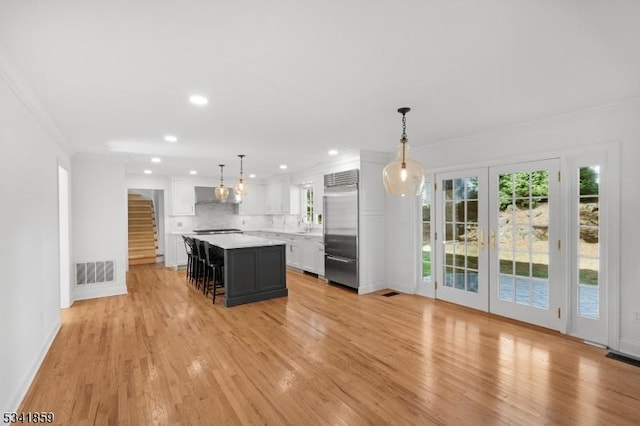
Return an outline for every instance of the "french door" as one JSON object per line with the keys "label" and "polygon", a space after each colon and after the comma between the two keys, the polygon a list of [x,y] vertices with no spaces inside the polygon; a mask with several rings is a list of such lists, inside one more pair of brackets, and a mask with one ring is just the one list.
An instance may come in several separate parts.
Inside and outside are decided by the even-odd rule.
{"label": "french door", "polygon": [[562,292],[560,286],[560,256],[559,223],[560,219],[559,202],[559,162],[555,159],[491,168],[490,215],[489,231],[490,259],[490,312],[557,330],[560,325],[560,312]]}
{"label": "french door", "polygon": [[437,203],[439,210],[437,217],[436,254],[438,260],[436,298],[554,329],[560,326],[558,311],[561,305],[559,248],[558,241],[559,205],[558,160],[540,161],[438,174],[436,178]]}
{"label": "french door", "polygon": [[435,237],[437,260],[435,264],[440,266],[436,272],[436,298],[486,311],[488,310],[488,279],[487,248],[485,242],[485,235],[488,219],[488,177],[487,168],[466,170],[461,172],[446,173],[438,175],[436,181],[436,205],[441,207],[436,217],[438,225]]}

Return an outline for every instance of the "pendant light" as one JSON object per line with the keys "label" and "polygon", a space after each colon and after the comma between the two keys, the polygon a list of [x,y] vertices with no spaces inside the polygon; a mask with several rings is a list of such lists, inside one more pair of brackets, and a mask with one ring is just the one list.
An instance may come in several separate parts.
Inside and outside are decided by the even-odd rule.
{"label": "pendant light", "polygon": [[383,171],[383,180],[387,193],[392,196],[420,195],[423,188],[425,171],[421,163],[410,158],[407,153],[408,149],[408,141],[406,133],[406,115],[411,109],[407,107],[397,109],[402,116],[402,133],[397,158],[386,166]]}
{"label": "pendant light", "polygon": [[217,188],[216,186],[214,191],[217,199],[222,201],[226,200],[229,194],[229,188],[224,187],[223,174],[223,169],[225,165],[224,164],[220,164],[221,173],[220,180],[220,184]]}
{"label": "pendant light", "polygon": [[248,185],[245,181],[243,175],[243,158],[246,156],[241,154],[237,156],[240,157],[240,172],[239,177],[236,181],[234,185],[234,190],[235,194],[240,195],[246,195],[248,192]]}

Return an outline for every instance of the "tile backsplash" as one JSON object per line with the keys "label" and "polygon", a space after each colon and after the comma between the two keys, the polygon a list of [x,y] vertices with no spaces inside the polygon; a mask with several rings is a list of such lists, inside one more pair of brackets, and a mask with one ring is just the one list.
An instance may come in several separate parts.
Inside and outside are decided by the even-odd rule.
{"label": "tile backsplash", "polygon": [[195,216],[169,216],[168,219],[170,232],[190,231],[196,229],[237,228],[245,230],[262,229],[294,229],[300,227],[301,215],[238,215],[238,205],[226,204],[196,204],[195,209]]}

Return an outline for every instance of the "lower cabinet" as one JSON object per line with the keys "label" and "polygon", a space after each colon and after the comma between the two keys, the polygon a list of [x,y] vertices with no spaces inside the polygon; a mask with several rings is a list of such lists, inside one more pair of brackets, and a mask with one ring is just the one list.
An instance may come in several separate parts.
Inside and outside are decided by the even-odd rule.
{"label": "lower cabinet", "polygon": [[286,260],[288,266],[295,268],[302,269],[302,247],[299,240],[294,236],[288,238],[286,245],[287,249]]}
{"label": "lower cabinet", "polygon": [[317,273],[318,266],[316,253],[317,249],[317,244],[314,238],[308,237],[304,237],[303,252],[302,269],[306,271]]}
{"label": "lower cabinet", "polygon": [[172,267],[176,268],[183,267],[187,266],[188,262],[188,258],[182,235],[171,234],[169,238],[169,243],[167,253],[166,251],[167,256],[165,260],[166,265]]}
{"label": "lower cabinet", "polygon": [[176,264],[178,267],[182,266],[186,266],[188,262],[188,257],[185,245],[182,236],[178,236],[176,239]]}
{"label": "lower cabinet", "polygon": [[315,254],[316,258],[316,273],[319,275],[324,276],[325,272],[325,247],[324,242],[320,241],[316,243],[316,250]]}
{"label": "lower cabinet", "polygon": [[244,234],[285,242],[286,266],[313,273],[320,275],[324,275],[324,247],[323,238],[318,236],[305,236],[298,234],[282,232],[264,231],[248,231]]}

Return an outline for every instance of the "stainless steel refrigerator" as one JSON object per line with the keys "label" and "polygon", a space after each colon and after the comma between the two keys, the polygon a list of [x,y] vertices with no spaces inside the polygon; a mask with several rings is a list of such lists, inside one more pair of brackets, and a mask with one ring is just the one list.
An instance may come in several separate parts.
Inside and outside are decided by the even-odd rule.
{"label": "stainless steel refrigerator", "polygon": [[324,227],[325,249],[325,278],[329,281],[355,288],[359,287],[358,258],[358,169],[326,175],[324,177]]}

